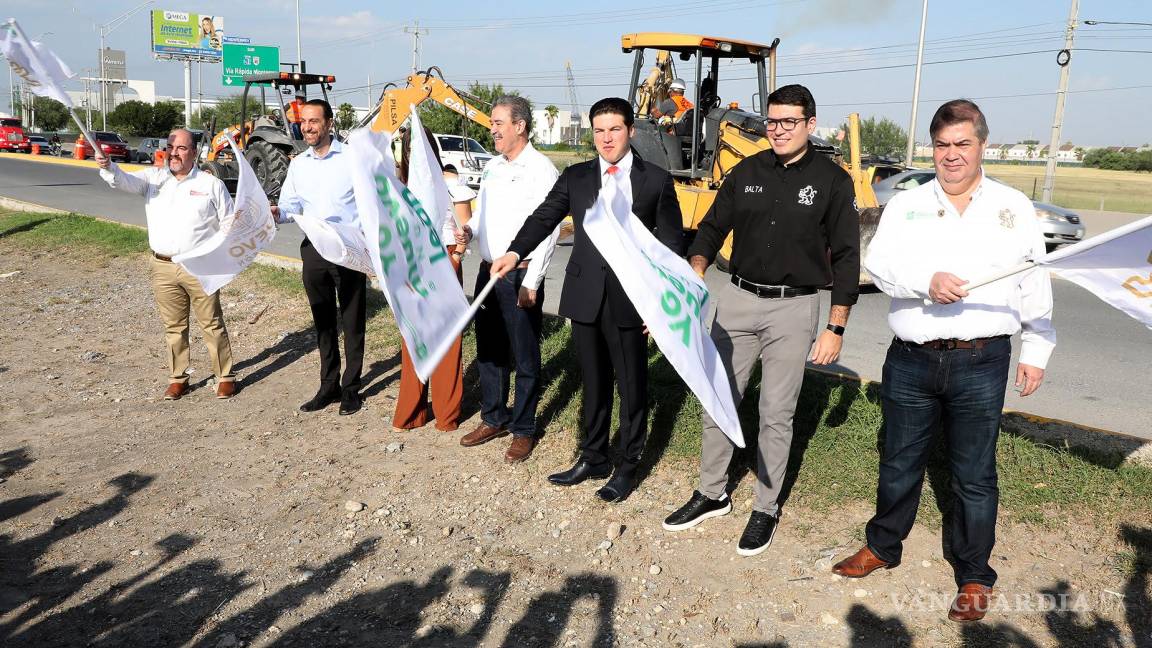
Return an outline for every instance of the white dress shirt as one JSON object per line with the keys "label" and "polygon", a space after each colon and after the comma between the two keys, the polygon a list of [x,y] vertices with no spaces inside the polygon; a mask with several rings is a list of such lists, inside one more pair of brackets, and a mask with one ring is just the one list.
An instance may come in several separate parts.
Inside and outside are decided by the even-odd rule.
{"label": "white dress shirt", "polygon": [[[486,164],[480,188],[477,212],[469,224],[478,250],[485,261],[490,262],[504,255],[525,221],[542,202],[554,185],[559,175],[553,163],[529,143],[513,161],[502,155],[493,158]],[[532,252],[522,286],[533,290],[538,289],[542,282],[559,235],[558,228]]]}
{"label": "white dress shirt", "polygon": [[615,166],[619,169],[612,175],[617,187],[623,194],[631,199],[632,194],[631,189],[630,174],[634,157],[631,149],[629,148],[628,152],[614,165],[608,162],[602,157],[598,158],[601,176],[601,186],[604,186],[609,167]]}
{"label": "white dress shirt", "polygon": [[1014,334],[1022,330],[1021,363],[1044,369],[1057,340],[1051,319],[1053,307],[1050,277],[1046,269],[1037,268],[973,289],[967,297],[951,304],[931,303],[928,286],[935,272],[949,272],[966,281],[1042,256],[1046,250],[1033,205],[1024,194],[984,176],[971,197],[971,201],[962,214],[952,205],[937,180],[899,193],[887,204],[863,264],[879,289],[892,297],[887,321],[897,338],[918,343],[939,339],[970,339]]}
{"label": "white dress shirt", "polygon": [[339,141],[333,138],[328,151],[321,157],[316,155],[315,150],[311,147],[293,159],[290,165],[278,199],[280,214],[279,222],[292,222],[292,214],[305,214],[311,217],[358,227],[358,215],[356,210],[351,173],[347,166],[350,159]]}
{"label": "white dress shirt", "polygon": [[127,173],[111,162],[109,169],[100,169],[100,175],[112,188],[144,196],[149,245],[154,253],[169,257],[191,250],[218,232],[222,224],[234,216],[233,202],[224,184],[218,178],[193,168],[183,180],[178,180],[167,167],[155,167]]}

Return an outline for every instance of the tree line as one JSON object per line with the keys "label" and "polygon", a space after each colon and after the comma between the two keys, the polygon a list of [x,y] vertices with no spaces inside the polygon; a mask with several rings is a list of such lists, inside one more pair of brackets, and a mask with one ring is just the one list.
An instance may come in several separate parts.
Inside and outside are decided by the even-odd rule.
{"label": "tree line", "polygon": [[1138,171],[1152,172],[1152,149],[1148,149],[1132,151],[1115,151],[1107,149],[1092,149],[1084,154],[1082,161],[1083,166],[1109,170]]}

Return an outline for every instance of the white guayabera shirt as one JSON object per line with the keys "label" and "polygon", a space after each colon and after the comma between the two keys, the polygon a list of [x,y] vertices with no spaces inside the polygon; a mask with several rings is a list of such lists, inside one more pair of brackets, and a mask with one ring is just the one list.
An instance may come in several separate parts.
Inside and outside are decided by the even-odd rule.
{"label": "white guayabera shirt", "polygon": [[898,338],[915,344],[940,339],[971,339],[1022,333],[1021,363],[1044,369],[1057,340],[1051,318],[1053,307],[1050,277],[1046,269],[1036,268],[972,290],[967,298],[951,304],[937,304],[928,300],[929,284],[935,272],[949,272],[966,281],[1045,255],[1044,242],[1031,201],[1023,193],[983,176],[963,215],[953,206],[937,180],[897,194],[886,207],[863,264],[881,290],[892,297],[887,323]]}

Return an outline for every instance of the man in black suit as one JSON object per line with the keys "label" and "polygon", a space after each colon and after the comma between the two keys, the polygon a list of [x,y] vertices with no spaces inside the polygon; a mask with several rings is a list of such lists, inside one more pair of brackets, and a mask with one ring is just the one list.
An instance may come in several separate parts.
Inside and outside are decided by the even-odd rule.
{"label": "man in black suit", "polygon": [[[544,201],[525,222],[505,255],[492,263],[491,273],[502,276],[543,241],[570,212],[575,225],[574,242],[559,306],[559,314],[570,319],[583,379],[582,425],[585,433],[579,460],[571,469],[548,476],[552,483],[565,486],[613,476],[597,493],[608,503],[625,499],[634,487],[635,472],[644,448],[648,410],[647,381],[647,330],[612,269],[586,236],[583,226],[584,213],[593,206],[608,175],[624,195],[631,197],[632,211],[667,247],[681,254],[682,217],[671,177],[666,170],[640,159],[630,148],[634,119],[633,107],[625,99],[605,98],[592,105],[590,116],[598,158],[570,166],[563,172]],[[613,398],[613,370],[619,387],[621,402],[619,438],[621,457],[614,473],[608,451]]]}

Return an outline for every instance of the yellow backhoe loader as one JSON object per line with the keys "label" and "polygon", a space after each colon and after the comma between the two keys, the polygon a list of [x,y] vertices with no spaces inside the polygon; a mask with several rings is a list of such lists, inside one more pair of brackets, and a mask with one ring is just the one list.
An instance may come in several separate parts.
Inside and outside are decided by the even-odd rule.
{"label": "yellow backhoe loader", "polygon": [[[621,46],[624,53],[635,53],[628,97],[636,112],[636,131],[631,144],[643,158],[667,169],[672,174],[682,212],[685,235],[691,238],[713,202],[717,191],[730,171],[743,159],[772,147],[766,135],[767,97],[775,88],[777,39],[767,45],[732,39],[673,33],[638,33],[622,35]],[[851,150],[847,161],[835,147],[813,137],[811,144],[819,153],[831,156],[851,174],[861,217],[862,250],[874,235],[880,212],[870,181],[870,174],[861,168],[857,114],[849,118]],[[669,87],[677,75],[677,60],[682,68],[679,76],[687,81],[685,96],[695,105],[670,125],[653,112],[669,95]],[[756,82],[747,109],[733,95],[740,80]],[[717,265],[726,270],[731,251],[731,235],[717,258]]]}

